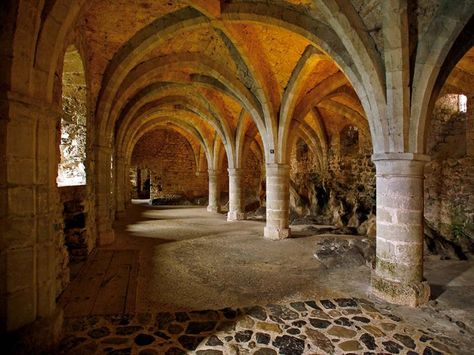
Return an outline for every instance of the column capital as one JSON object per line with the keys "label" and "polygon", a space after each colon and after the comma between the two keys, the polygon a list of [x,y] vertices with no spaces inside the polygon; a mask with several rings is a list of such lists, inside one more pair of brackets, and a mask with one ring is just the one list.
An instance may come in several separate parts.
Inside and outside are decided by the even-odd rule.
{"label": "column capital", "polygon": [[372,161],[374,162],[392,160],[406,161],[410,161],[429,162],[431,159],[429,155],[416,153],[410,153],[390,152],[387,152],[383,153],[374,153],[372,156]]}
{"label": "column capital", "polygon": [[424,178],[424,167],[426,163],[430,161],[430,157],[428,155],[412,153],[377,153],[372,156],[372,160],[376,167],[376,173],[378,177],[389,176],[393,176],[417,178]]}
{"label": "column capital", "polygon": [[222,174],[223,173],[219,170],[213,169],[208,169],[208,174],[211,176],[218,176]]}
{"label": "column capital", "polygon": [[290,165],[289,164],[269,163],[266,165],[267,176],[268,174],[273,175],[287,173],[289,173],[290,169]]}
{"label": "column capital", "polygon": [[241,168],[229,168],[227,169],[230,176],[235,175],[239,175],[243,174],[243,171],[245,171]]}

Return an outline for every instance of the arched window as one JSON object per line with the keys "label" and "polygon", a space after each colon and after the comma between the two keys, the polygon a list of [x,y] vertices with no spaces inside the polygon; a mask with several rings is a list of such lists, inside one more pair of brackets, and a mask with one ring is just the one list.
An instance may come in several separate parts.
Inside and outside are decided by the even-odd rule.
{"label": "arched window", "polygon": [[78,51],[74,46],[70,46],[65,53],[62,82],[62,97],[63,115],[61,119],[61,130],[60,151],[61,159],[58,167],[57,186],[63,186],[86,185],[86,179],[85,163],[86,155],[86,144],[87,98],[86,85],[83,62]]}

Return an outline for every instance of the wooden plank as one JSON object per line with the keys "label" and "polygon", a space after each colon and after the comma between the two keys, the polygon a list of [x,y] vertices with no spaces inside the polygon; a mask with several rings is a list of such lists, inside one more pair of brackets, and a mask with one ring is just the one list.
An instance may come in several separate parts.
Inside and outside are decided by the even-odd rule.
{"label": "wooden plank", "polygon": [[129,276],[129,281],[127,289],[127,297],[125,307],[125,313],[134,313],[136,308],[137,290],[138,279],[139,263],[139,252],[140,251],[136,250],[134,256],[135,261],[132,266]]}
{"label": "wooden plank", "polygon": [[113,251],[105,250],[98,250],[84,268],[81,272],[77,279],[73,281],[64,294],[63,297],[62,303],[65,315],[67,317],[85,316],[89,315],[92,309],[100,287],[102,283],[108,267],[112,259]]}
{"label": "wooden plank", "polygon": [[97,315],[110,314],[119,314],[124,313],[126,306],[127,294],[131,271],[137,259],[136,256],[136,252],[132,250],[121,250],[115,252],[100,286],[98,292],[91,314]]}

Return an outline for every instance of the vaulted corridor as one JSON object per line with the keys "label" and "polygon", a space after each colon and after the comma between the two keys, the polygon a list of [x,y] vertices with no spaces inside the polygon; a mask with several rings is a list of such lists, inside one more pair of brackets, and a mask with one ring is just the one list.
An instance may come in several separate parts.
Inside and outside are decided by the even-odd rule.
{"label": "vaulted corridor", "polygon": [[[469,353],[473,336],[472,265],[474,250],[474,0],[3,0],[0,5],[0,330],[8,354],[73,353],[196,353],[288,354],[385,352],[392,353]],[[202,333],[179,312],[228,309],[237,317],[259,304],[266,314],[236,326],[225,336],[214,319]],[[197,349],[211,332],[219,349]],[[256,339],[259,320],[274,330]],[[123,319],[133,328],[115,329]],[[387,317],[403,326],[381,324]],[[375,307],[385,314],[372,313],[363,308]],[[125,339],[108,339],[118,331]],[[355,319],[361,311],[369,320]],[[210,312],[215,319],[227,314]],[[162,319],[159,312],[172,312]],[[417,328],[411,334],[404,326]]]}

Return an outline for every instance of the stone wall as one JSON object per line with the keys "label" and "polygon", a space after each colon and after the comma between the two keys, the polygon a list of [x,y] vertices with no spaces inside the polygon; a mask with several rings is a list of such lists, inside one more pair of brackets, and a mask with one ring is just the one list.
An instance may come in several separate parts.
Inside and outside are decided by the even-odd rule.
{"label": "stone wall", "polygon": [[[458,256],[465,257],[474,251],[474,156],[469,140],[469,132],[474,121],[473,114],[474,110],[468,105],[468,113],[460,112],[459,107],[459,96],[454,94],[441,96],[436,103],[431,121],[429,137],[427,143],[427,150],[432,160],[425,166],[425,217],[428,227],[432,229],[442,238],[450,244],[461,248],[457,250]],[[433,245],[437,252],[444,252],[441,245]]]}
{"label": "stone wall", "polygon": [[250,209],[254,209],[260,206],[262,197],[265,192],[262,189],[262,184],[265,180],[265,172],[263,163],[253,151],[249,150],[245,155],[242,163],[243,173],[242,183],[243,187],[243,196],[246,208]]}
{"label": "stone wall", "polygon": [[62,292],[69,281],[69,264],[84,261],[96,245],[96,235],[94,226],[93,209],[93,200],[89,194],[87,186],[68,186],[59,188],[60,193],[61,203],[63,207],[63,224],[64,238],[62,242],[62,248],[58,251],[57,290],[58,295]]}
{"label": "stone wall", "polygon": [[208,181],[207,170],[198,173],[193,151],[191,146],[187,140],[181,135],[171,130],[163,130],[159,129],[151,132],[142,137],[137,143],[132,155],[131,167],[151,170],[151,182],[152,198],[164,198],[179,195],[191,200],[200,197],[206,197],[208,189]]}
{"label": "stone wall", "polygon": [[307,216],[319,223],[333,224],[340,227],[346,226],[356,228],[369,218],[373,219],[375,212],[375,168],[371,160],[370,152],[371,146],[357,143],[348,151],[349,145],[341,144],[339,137],[333,135],[328,155],[328,164],[321,169],[315,154],[306,144],[303,140],[298,140],[292,150],[290,162],[291,169],[290,174],[291,183],[290,190],[290,204],[293,214],[293,218]]}

